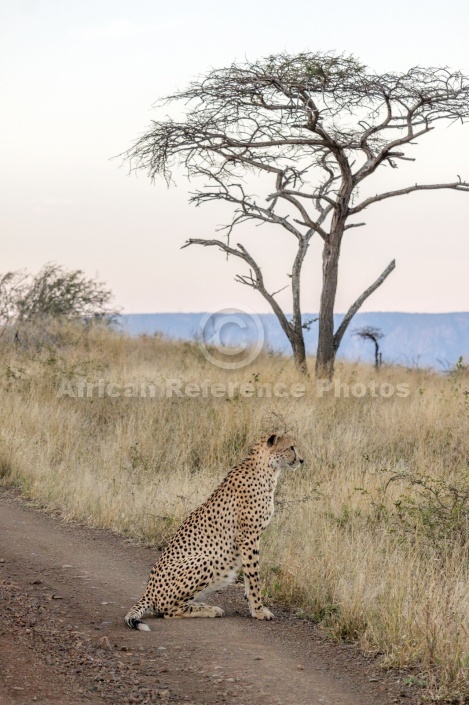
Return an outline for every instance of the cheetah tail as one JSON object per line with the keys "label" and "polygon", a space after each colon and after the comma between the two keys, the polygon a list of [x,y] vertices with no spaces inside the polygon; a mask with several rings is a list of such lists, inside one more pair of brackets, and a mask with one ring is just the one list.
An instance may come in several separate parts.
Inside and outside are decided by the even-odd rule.
{"label": "cheetah tail", "polygon": [[151,605],[144,596],[140,601],[136,603],[132,609],[127,613],[124,619],[128,627],[139,630],[144,631],[151,631],[148,625],[140,620],[140,619],[145,613],[149,613],[151,610]]}

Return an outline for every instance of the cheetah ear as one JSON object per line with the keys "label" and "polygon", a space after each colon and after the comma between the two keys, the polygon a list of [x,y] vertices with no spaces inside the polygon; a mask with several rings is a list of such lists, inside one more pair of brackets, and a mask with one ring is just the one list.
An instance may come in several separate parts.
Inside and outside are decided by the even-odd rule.
{"label": "cheetah ear", "polygon": [[270,448],[277,443],[278,439],[278,437],[276,434],[272,434],[267,440],[266,445]]}

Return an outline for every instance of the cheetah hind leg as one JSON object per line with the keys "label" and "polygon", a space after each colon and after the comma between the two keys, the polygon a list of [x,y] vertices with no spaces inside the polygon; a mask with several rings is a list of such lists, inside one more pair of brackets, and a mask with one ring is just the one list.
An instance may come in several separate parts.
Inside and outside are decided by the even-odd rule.
{"label": "cheetah hind leg", "polygon": [[165,600],[166,604],[160,604],[165,618],[210,618],[221,617],[225,614],[221,608],[208,605],[193,598],[213,584],[214,571],[211,559],[205,556],[194,556],[174,565],[173,568],[177,568],[179,573],[184,581],[184,587],[181,591],[180,579],[176,585],[175,583]]}
{"label": "cheetah hind leg", "polygon": [[190,601],[173,609],[170,614],[165,615],[165,618],[215,618],[224,616],[224,611],[220,608],[216,606],[212,606],[199,602]]}

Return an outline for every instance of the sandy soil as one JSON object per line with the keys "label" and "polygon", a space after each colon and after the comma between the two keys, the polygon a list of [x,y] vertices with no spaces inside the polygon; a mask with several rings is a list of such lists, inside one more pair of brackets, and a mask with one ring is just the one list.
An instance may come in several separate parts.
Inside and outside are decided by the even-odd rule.
{"label": "sandy soil", "polygon": [[197,705],[239,704],[244,705],[385,705],[396,702],[419,703],[421,694],[405,682],[409,674],[382,671],[378,658],[361,657],[354,646],[330,642],[316,627],[276,604],[272,608],[277,618],[272,622],[258,622],[248,617],[241,584],[212,596],[211,601],[226,610],[226,618],[202,620],[147,620],[153,630],[148,633],[129,630],[123,623],[123,614],[141,595],[156,552],[108,532],[62,521],[61,516],[47,514],[27,505],[12,491],[0,490],[0,704],[5,705],[106,703],[182,703]]}

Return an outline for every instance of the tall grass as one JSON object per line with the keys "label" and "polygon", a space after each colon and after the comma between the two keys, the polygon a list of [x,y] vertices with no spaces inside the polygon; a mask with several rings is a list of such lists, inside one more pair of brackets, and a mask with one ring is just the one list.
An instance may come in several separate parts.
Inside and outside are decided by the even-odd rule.
{"label": "tall grass", "polygon": [[[465,496],[468,474],[468,377],[464,368],[444,377],[430,372],[385,366],[378,372],[366,366],[338,363],[335,377],[343,384],[408,384],[409,396],[334,396],[333,391],[320,396],[314,380],[300,380],[289,358],[264,354],[248,367],[230,373],[207,363],[195,345],[146,337],[131,339],[98,329],[82,330],[70,328],[57,344],[36,349],[4,344],[0,351],[0,475],[5,483],[15,484],[29,497],[62,510],[71,517],[163,545],[189,511],[205,499],[232,465],[239,461],[260,434],[285,428],[296,438],[306,461],[304,469],[283,475],[278,491],[276,515],[263,540],[262,576],[266,597],[286,600],[339,638],[356,638],[365,650],[382,653],[385,666],[418,666],[434,696],[469,700],[469,580],[467,531],[469,497]],[[145,398],[124,396],[129,384],[165,386],[167,378],[190,383],[261,383],[306,384],[303,397],[214,396]],[[66,381],[75,392],[83,379],[96,384],[91,397],[57,396]],[[119,397],[99,397],[98,380],[118,385]]]}

